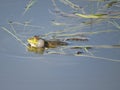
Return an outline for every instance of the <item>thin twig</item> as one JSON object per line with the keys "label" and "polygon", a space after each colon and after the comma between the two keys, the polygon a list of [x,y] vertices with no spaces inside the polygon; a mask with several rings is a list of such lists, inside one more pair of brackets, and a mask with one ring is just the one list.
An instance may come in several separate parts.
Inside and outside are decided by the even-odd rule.
{"label": "thin twig", "polygon": [[19,38],[11,32],[6,28],[5,27],[1,27],[2,29],[11,35],[18,41],[23,45],[26,47],[28,46]]}

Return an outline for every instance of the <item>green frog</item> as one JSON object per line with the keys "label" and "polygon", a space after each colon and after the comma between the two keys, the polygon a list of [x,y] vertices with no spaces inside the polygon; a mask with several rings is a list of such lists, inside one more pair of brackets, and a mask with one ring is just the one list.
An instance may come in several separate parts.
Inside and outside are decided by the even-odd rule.
{"label": "green frog", "polygon": [[34,36],[32,37],[27,39],[28,45],[28,51],[30,51],[38,53],[39,52],[40,53],[44,52],[44,49],[47,48],[55,48],[59,46],[69,45],[67,44],[69,43],[58,40],[47,40],[43,39],[38,36]]}
{"label": "green frog", "polygon": [[38,36],[34,36],[32,37],[27,39],[28,45],[29,46],[37,48],[55,48],[59,46],[68,45],[68,43],[58,40],[47,40],[43,39]]}

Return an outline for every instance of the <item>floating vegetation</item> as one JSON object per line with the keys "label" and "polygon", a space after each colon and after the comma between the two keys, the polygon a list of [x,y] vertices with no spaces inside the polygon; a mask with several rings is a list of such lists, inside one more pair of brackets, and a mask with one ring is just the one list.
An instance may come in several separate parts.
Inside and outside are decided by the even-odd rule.
{"label": "floating vegetation", "polygon": [[83,18],[98,18],[96,19],[103,18],[108,18],[107,15],[108,14],[94,14],[88,15],[77,13],[74,14],[76,15]]}
{"label": "floating vegetation", "polygon": [[[100,57],[97,55],[95,55],[94,50],[98,50],[102,49],[106,50],[111,49],[120,49],[120,44],[118,43],[109,44],[100,43],[98,44],[97,42],[93,44],[90,42],[95,38],[99,38],[99,35],[103,35],[108,34],[112,35],[112,33],[120,33],[120,26],[119,22],[120,16],[120,11],[119,9],[114,10],[113,6],[117,6],[117,9],[118,7],[119,1],[115,0],[116,1],[102,0],[88,0],[87,2],[97,4],[95,10],[90,12],[88,9],[93,8],[88,6],[81,5],[77,3],[77,4],[71,0],[52,0],[52,3],[54,8],[50,10],[49,10],[52,15],[55,15],[55,19],[51,21],[52,25],[56,26],[57,27],[62,27],[61,30],[53,31],[49,31],[49,32],[36,35],[32,33],[36,31],[35,30],[37,27],[39,31],[36,33],[44,31],[40,29],[46,28],[38,25],[32,25],[30,21],[27,21],[23,23],[10,21],[7,23],[10,25],[10,29],[7,28],[3,26],[0,28],[5,31],[11,35],[25,47],[26,47],[29,52],[33,52],[39,54],[52,54],[76,56],[91,58],[100,59],[111,61],[120,62],[120,60],[113,59],[104,57]],[[23,33],[30,33],[30,35],[24,34],[20,36],[26,36],[23,41],[19,35],[19,34],[14,26],[15,25],[17,25],[23,27],[24,31]],[[36,0],[30,0],[26,6],[25,11],[22,13],[24,14],[35,4]],[[68,10],[60,9],[62,8],[56,4],[59,3],[65,7],[66,7],[72,10],[70,11],[66,11]],[[30,28],[27,31],[26,32],[26,28]],[[83,0],[82,2],[86,2],[86,1]],[[108,27],[109,28],[104,28],[104,27]],[[34,30],[32,29],[31,28],[34,28]],[[110,27],[115,27],[113,28]]]}
{"label": "floating vegetation", "polygon": [[69,0],[59,0],[66,5],[68,5],[72,8],[76,10],[79,10],[83,8],[78,5],[73,3]]}
{"label": "floating vegetation", "polygon": [[120,1],[112,1],[108,3],[105,5],[108,9],[109,8],[113,6],[113,5],[118,3]]}
{"label": "floating vegetation", "polygon": [[80,37],[82,38],[67,38],[66,41],[88,41],[88,38],[84,37]]}
{"label": "floating vegetation", "polygon": [[23,45],[26,47],[28,46],[21,40],[21,39],[17,37],[14,33],[10,32],[11,31],[4,27],[1,27],[2,29],[11,35],[18,41]]}
{"label": "floating vegetation", "polygon": [[110,16],[106,14],[91,14],[87,15],[85,14],[75,13],[75,15],[81,17],[82,18],[86,18],[91,19],[89,18],[94,19],[100,19],[107,18],[105,19],[110,18],[118,18],[119,20],[120,16],[120,15],[116,16]]}
{"label": "floating vegetation", "polygon": [[88,49],[97,48],[120,48],[120,45],[86,45],[82,46],[68,46],[63,48],[65,48],[78,49],[84,48]]}
{"label": "floating vegetation", "polygon": [[30,0],[26,6],[24,11],[23,14],[24,15],[36,2],[36,0]]}

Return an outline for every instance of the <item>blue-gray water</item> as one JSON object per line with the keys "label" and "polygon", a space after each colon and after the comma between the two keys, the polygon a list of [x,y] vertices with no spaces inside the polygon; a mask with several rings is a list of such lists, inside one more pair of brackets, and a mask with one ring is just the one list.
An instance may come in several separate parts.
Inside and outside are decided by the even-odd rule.
{"label": "blue-gray water", "polygon": [[[41,55],[30,52],[14,38],[9,34],[4,31],[0,28],[0,83],[0,90],[119,90],[120,88],[120,63],[119,61],[113,62],[108,60],[98,59],[87,57],[78,57],[70,55],[63,55],[49,54]],[[29,0],[8,0],[10,1],[5,0],[1,0],[0,7],[0,26],[3,27],[3,26],[9,29],[11,27],[10,26],[7,21],[13,21],[22,23],[26,21],[30,21],[33,25],[40,26],[40,28],[34,28],[28,27],[25,29],[29,31],[25,31],[22,29],[24,29],[22,25],[15,26],[15,30],[16,29],[18,34],[21,35],[26,32],[27,32],[27,36],[25,37],[20,37],[24,40],[36,34],[41,34],[65,28],[63,27],[57,27],[51,24],[51,21],[55,19],[55,15],[51,14],[50,10],[52,11],[54,7],[51,1],[52,0],[37,0],[37,3],[34,4],[30,9],[30,10],[23,15],[24,9]],[[87,42],[84,44],[97,45],[103,45],[103,44],[107,45],[120,44],[120,32],[114,32],[110,33],[103,33],[92,35],[88,35],[89,39],[91,40]],[[98,56],[120,60],[120,49],[118,48],[112,49],[108,48],[106,49],[95,49],[91,50],[92,53]],[[91,31],[111,29],[120,30],[110,25],[105,26],[102,24],[98,25],[99,27],[93,25],[84,29],[93,30]],[[93,8],[95,6],[94,5],[87,3],[81,2],[82,4],[90,7],[90,4]],[[58,4],[61,2],[57,2],[58,6],[60,6],[62,10],[63,9],[66,8],[61,5]],[[67,19],[65,19],[66,22],[71,22]],[[78,44],[83,44],[83,41]],[[74,1],[78,3],[78,1],[74,0],[72,1]],[[63,20],[56,18],[61,21]],[[68,8],[68,7],[66,9],[70,10]],[[95,8],[90,9],[91,10]],[[88,12],[90,12],[89,9]]]}

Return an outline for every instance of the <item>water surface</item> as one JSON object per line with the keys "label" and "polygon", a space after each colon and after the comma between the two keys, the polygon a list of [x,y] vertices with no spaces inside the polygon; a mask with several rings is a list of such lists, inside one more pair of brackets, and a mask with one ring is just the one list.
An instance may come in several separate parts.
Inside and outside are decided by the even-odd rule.
{"label": "water surface", "polygon": [[[28,52],[26,48],[22,45],[12,36],[1,29],[0,30],[0,42],[1,40],[0,49],[0,89],[3,90],[46,90],[50,89],[51,90],[88,90],[120,90],[120,61],[112,61],[87,57],[76,56],[72,55],[81,50],[65,50],[69,54],[65,55],[53,54],[49,54],[45,53],[44,55],[37,54],[33,52]],[[58,31],[59,30],[68,29],[72,30],[71,28],[76,24],[84,23],[84,21],[95,21],[90,19],[80,19],[73,17],[74,18],[68,17],[60,17],[50,12],[54,12],[54,7],[52,1],[48,0],[38,0],[23,16],[24,9],[29,0],[25,1],[13,0],[1,0],[0,7],[1,14],[0,17],[0,22],[1,20],[0,26],[3,27],[3,26],[10,30],[12,30],[10,26],[9,21],[23,23],[27,22],[33,25],[40,26],[38,27],[24,26],[19,24],[14,26],[17,33],[24,42],[26,42],[26,39],[32,36],[37,35],[41,35],[46,33]],[[120,44],[120,40],[119,39],[120,35],[119,31],[115,32],[107,32],[90,35],[85,36],[90,39],[86,42],[68,42],[72,45],[115,45]],[[120,48],[101,48],[99,49],[95,49],[89,50],[96,56],[103,57],[118,60],[120,60]],[[105,21],[98,24],[86,25],[86,27],[81,27],[75,29],[77,33],[85,31],[93,32],[102,30],[120,30],[120,29],[109,23]],[[80,0],[82,1],[73,0],[73,2],[78,3],[82,7],[86,6],[85,9],[88,14],[96,12],[99,9],[93,8],[97,6],[100,7],[106,3],[96,2],[89,1],[91,2]],[[61,10],[68,13],[72,13],[75,11],[69,7],[58,1],[56,3]],[[69,24],[65,26],[56,26],[51,23],[53,20],[61,22]],[[54,51],[61,52],[61,49],[57,48],[49,51]],[[116,21],[120,25],[119,19],[112,19],[109,21]],[[113,7],[108,9],[108,11],[112,9],[116,8],[116,12],[118,7]],[[91,9],[86,7],[92,7]]]}

